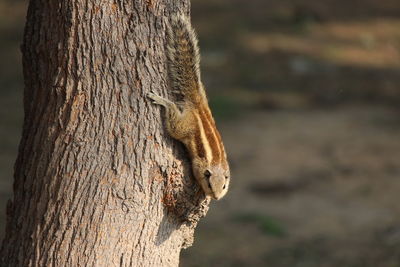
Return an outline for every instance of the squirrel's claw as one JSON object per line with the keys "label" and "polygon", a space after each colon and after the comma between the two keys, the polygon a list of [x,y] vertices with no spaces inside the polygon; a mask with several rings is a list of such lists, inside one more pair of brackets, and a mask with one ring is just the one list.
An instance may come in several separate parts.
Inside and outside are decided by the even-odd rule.
{"label": "squirrel's claw", "polygon": [[147,95],[148,98],[151,99],[153,104],[157,104],[159,105],[166,106],[169,101],[168,100],[161,97],[151,92],[150,91]]}

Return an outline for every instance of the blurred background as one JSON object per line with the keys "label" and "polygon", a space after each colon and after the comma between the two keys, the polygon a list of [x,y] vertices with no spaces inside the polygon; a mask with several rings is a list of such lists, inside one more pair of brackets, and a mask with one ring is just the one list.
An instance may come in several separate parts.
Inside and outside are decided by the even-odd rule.
{"label": "blurred background", "polygon": [[[182,266],[221,266],[326,267],[400,267],[400,2],[396,0],[218,0],[192,0],[192,19],[199,36],[202,55],[202,75],[210,97],[212,107],[229,155],[232,171],[231,191],[223,200],[213,203],[207,216],[200,223],[196,233],[194,246],[182,252]],[[1,238],[4,234],[5,201],[11,196],[13,165],[16,156],[22,123],[22,96],[23,84],[19,46],[21,41],[27,1],[1,0],[0,5],[0,213]]]}

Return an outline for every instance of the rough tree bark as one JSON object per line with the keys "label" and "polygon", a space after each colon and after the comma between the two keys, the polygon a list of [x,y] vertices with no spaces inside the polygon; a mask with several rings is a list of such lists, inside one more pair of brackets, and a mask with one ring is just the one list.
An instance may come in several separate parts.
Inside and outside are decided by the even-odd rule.
{"label": "rough tree bark", "polygon": [[1,247],[1,266],[178,266],[180,249],[191,245],[194,229],[199,219],[207,212],[209,201],[205,199],[191,175],[186,153],[181,145],[171,139],[162,126],[160,108],[152,105],[144,96],[151,90],[163,95],[168,94],[164,48],[166,19],[173,13],[189,11],[189,0],[102,0],[68,0],[60,1],[30,0],[22,48],[25,84],[24,101],[25,116],[19,153],[15,166],[14,199],[8,203],[6,236]]}

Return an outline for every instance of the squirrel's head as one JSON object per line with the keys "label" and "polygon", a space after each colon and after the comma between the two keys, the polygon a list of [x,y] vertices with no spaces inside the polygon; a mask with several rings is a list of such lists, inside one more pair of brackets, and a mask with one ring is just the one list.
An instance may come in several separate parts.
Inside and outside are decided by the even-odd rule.
{"label": "squirrel's head", "polygon": [[230,176],[229,169],[226,169],[219,165],[209,166],[204,166],[204,165],[197,168],[193,168],[194,173],[199,183],[206,195],[211,197],[216,200],[220,199],[227,193],[229,185],[230,180]]}

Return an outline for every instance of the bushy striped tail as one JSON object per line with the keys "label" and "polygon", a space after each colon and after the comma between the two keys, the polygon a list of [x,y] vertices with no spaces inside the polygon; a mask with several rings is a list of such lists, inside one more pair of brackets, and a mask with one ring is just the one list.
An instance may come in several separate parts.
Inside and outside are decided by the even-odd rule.
{"label": "bushy striped tail", "polygon": [[167,42],[166,46],[167,50],[168,70],[170,81],[173,88],[173,91],[183,95],[186,100],[196,101],[199,96],[203,95],[198,91],[202,90],[200,84],[200,72],[199,68],[200,58],[197,37],[187,16],[181,15],[177,15],[172,17],[167,28]]}

